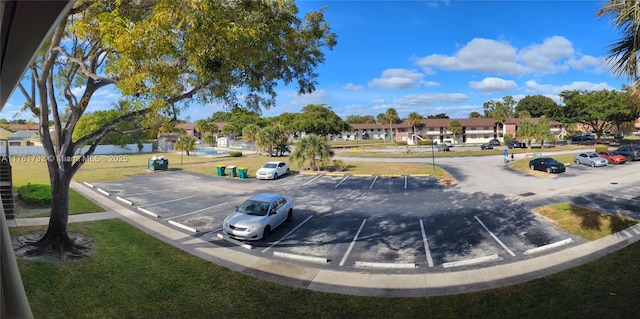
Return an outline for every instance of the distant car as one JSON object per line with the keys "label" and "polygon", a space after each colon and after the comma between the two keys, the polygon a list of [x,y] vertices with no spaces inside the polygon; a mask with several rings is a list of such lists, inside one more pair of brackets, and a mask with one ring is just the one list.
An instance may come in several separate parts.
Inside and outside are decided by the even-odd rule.
{"label": "distant car", "polygon": [[490,144],[494,146],[498,146],[500,145],[500,141],[497,139],[493,139],[489,141],[489,145]]}
{"label": "distant car", "polygon": [[607,160],[597,155],[596,153],[592,152],[586,152],[578,154],[574,157],[574,162],[577,164],[584,164],[589,165],[592,167],[606,166],[607,164]]}
{"label": "distant car", "polygon": [[437,145],[437,144],[432,147],[434,147],[436,151],[441,151],[445,152],[450,151],[450,147],[445,144],[443,144]]}
{"label": "distant car", "polygon": [[521,142],[516,140],[512,140],[507,143],[508,148],[522,148],[527,147]]}
{"label": "distant car", "polygon": [[529,162],[529,166],[531,170],[536,170],[545,171],[548,173],[558,173],[565,172],[565,165],[556,161],[555,159],[546,157],[541,157],[543,158],[538,158],[534,159]]}
{"label": "distant car", "polygon": [[615,151],[622,155],[626,157],[627,161],[631,161],[640,160],[640,146],[634,146],[633,144],[629,145],[622,145]]}
{"label": "distant car", "polygon": [[266,162],[257,172],[255,176],[259,179],[276,179],[281,176],[288,175],[290,171],[290,167],[288,163],[278,161]]}
{"label": "distant car", "polygon": [[294,199],[278,194],[262,193],[253,196],[249,198],[236,208],[234,212],[224,219],[223,224],[223,229],[225,233],[234,238],[245,240],[256,240],[265,239],[269,234],[273,230],[285,222],[291,221],[293,214]]}
{"label": "distant car", "polygon": [[481,146],[481,150],[486,150],[493,149],[493,146],[491,144],[485,143],[487,144],[482,144]]}
{"label": "distant car", "polygon": [[450,140],[444,140],[444,145],[446,145],[448,147],[453,147],[452,141]]}
{"label": "distant car", "polygon": [[620,154],[616,151],[611,152],[607,151],[602,151],[597,153],[598,155],[599,156],[607,160],[609,164],[623,164],[627,161],[626,157]]}

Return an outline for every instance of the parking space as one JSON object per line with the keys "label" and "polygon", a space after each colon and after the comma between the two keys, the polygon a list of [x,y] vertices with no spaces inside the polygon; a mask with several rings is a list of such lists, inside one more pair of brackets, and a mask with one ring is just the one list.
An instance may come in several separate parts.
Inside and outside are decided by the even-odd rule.
{"label": "parking space", "polygon": [[[459,267],[473,267],[482,263],[506,263],[526,258],[530,255],[553,251],[584,241],[558,229],[550,223],[537,217],[518,199],[511,196],[478,192],[470,193],[454,188],[441,187],[433,177],[389,176],[339,176],[294,174],[275,180],[236,180],[206,176],[177,171],[170,171],[159,174],[135,176],[127,180],[93,184],[95,190],[143,215],[195,236],[206,236],[212,243],[267,258],[284,258],[294,263],[320,263],[323,267],[359,271],[364,268],[380,271],[437,271],[442,268]],[[223,220],[246,198],[259,192],[273,192],[292,197],[296,200],[293,219],[272,231],[266,240],[247,242],[221,240]],[[591,195],[587,206],[610,205],[602,208],[614,209],[628,215],[638,214],[638,185],[631,189],[626,185]],[[572,168],[575,175],[595,168],[585,166]]]}

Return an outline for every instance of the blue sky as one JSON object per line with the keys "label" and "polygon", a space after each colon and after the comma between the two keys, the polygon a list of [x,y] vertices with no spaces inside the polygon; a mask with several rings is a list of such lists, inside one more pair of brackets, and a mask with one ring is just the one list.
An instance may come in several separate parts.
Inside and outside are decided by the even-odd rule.
{"label": "blue sky", "polygon": [[[278,90],[278,106],[262,112],[264,116],[273,116],[285,112],[299,112],[306,104],[326,104],[345,120],[348,115],[376,115],[393,106],[402,118],[415,111],[424,116],[445,113],[452,118],[467,118],[471,111],[483,112],[482,103],[511,95],[517,100],[527,95],[543,94],[561,102],[556,95],[563,90],[586,90],[619,89],[627,81],[613,76],[606,63],[607,47],[620,36],[607,17],[596,18],[595,14],[604,1],[324,1],[297,1],[301,13],[327,6],[325,18],[338,37],[338,45],[327,53],[325,63],[317,68],[319,85],[314,93],[297,97],[294,87],[281,86]],[[193,121],[211,116],[214,112],[224,110],[223,105],[192,105],[185,115]],[[88,110],[108,108],[119,99],[117,92],[107,90],[98,92]],[[12,117],[24,102],[17,90],[0,116]],[[18,117],[28,119],[31,115],[26,113]]]}

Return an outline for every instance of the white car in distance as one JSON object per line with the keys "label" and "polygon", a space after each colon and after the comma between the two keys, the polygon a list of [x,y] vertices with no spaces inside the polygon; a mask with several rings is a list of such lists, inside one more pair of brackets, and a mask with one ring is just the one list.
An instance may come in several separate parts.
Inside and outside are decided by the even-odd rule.
{"label": "white car in distance", "polygon": [[257,170],[256,177],[259,179],[276,179],[284,175],[288,175],[290,171],[290,167],[288,163],[277,161],[271,161],[273,162],[268,162],[264,164],[261,168]]}

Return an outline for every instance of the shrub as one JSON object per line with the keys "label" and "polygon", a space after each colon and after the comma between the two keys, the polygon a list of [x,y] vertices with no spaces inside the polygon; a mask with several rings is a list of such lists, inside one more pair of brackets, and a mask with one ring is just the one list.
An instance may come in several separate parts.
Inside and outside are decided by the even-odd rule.
{"label": "shrub", "polygon": [[50,207],[51,203],[51,188],[49,185],[35,184],[34,185],[28,184],[29,185],[22,186],[17,189],[18,199],[24,203],[30,206],[37,207]]}
{"label": "shrub", "polygon": [[401,146],[406,146],[407,144],[407,142],[405,141],[399,141],[401,142],[397,142],[396,145]]}
{"label": "shrub", "polygon": [[243,153],[240,151],[233,151],[229,153],[229,157],[242,157]]}
{"label": "shrub", "polygon": [[431,140],[417,140],[417,145],[422,146],[431,146],[433,143],[433,141]]}
{"label": "shrub", "polygon": [[340,171],[341,172],[346,170],[346,166],[342,160],[333,160],[333,167],[336,171]]}

